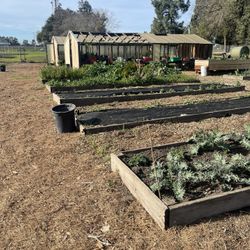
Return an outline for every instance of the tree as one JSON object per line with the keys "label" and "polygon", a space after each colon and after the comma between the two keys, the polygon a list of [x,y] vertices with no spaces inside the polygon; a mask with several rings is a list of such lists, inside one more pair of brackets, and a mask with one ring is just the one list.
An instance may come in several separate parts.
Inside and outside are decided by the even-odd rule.
{"label": "tree", "polygon": [[236,2],[236,6],[234,9],[235,13],[236,14],[234,15],[238,17],[236,23],[237,29],[235,30],[236,34],[236,40],[238,44],[249,44],[250,42],[250,0],[239,0]]}
{"label": "tree", "polygon": [[78,11],[81,13],[92,13],[93,9],[92,11],[92,7],[88,1],[80,0],[78,3]]}
{"label": "tree", "polygon": [[183,33],[184,29],[183,24],[184,26],[184,22],[179,22],[180,15],[181,13],[185,13],[189,8],[190,4],[190,0],[152,0],[152,5],[154,6],[155,10],[156,16],[153,21],[153,23],[151,27],[151,31],[154,33],[158,34],[175,33]]}
{"label": "tree", "polygon": [[22,45],[25,46],[29,46],[30,45],[28,40],[23,40],[23,41]]}
{"label": "tree", "polygon": [[20,45],[20,44],[17,38],[15,37],[10,36],[12,37],[10,37],[0,36],[0,42],[5,42],[10,44],[11,45],[15,45],[13,46],[19,45]]}
{"label": "tree", "polygon": [[38,33],[37,38],[38,42],[47,42],[51,41],[52,36],[57,36],[66,35],[69,30],[76,30],[88,32],[106,32],[107,30],[106,28],[109,22],[109,18],[105,12],[98,11],[94,11],[88,12],[90,11],[85,12],[75,11],[68,9],[64,9],[59,5],[55,12],[55,13],[48,18],[45,24],[42,28],[41,32]]}
{"label": "tree", "polygon": [[196,33],[205,38],[211,40],[213,40],[219,43],[224,43],[225,48],[227,44],[242,44],[247,43],[250,39],[250,25],[249,21],[250,15],[250,0],[197,0],[195,10],[191,22],[191,29],[193,33]]}

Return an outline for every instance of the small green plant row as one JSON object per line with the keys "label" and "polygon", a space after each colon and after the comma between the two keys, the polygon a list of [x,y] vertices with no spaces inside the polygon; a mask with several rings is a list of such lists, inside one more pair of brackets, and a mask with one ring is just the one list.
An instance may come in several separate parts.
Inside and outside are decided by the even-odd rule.
{"label": "small green plant row", "polygon": [[[128,162],[129,167],[138,166],[150,166],[151,171],[149,175],[150,183],[150,187],[154,192],[163,193],[170,192],[177,202],[181,202],[185,199],[185,195],[198,187],[201,188],[208,185],[210,190],[220,189],[222,191],[227,191],[232,190],[238,186],[250,186],[250,160],[249,155],[244,155],[240,153],[234,154],[232,149],[238,146],[248,151],[250,150],[250,126],[246,126],[245,133],[241,134],[231,134],[227,135],[214,131],[206,132],[200,131],[191,137],[189,147],[185,150],[181,148],[177,149],[171,149],[167,155],[166,159],[160,160],[154,162],[150,161],[147,157],[142,154],[138,154],[131,157]],[[201,158],[203,154],[210,152],[209,160]],[[206,191],[200,191],[204,197]]]}
{"label": "small green plant row", "polygon": [[52,66],[47,66],[42,68],[40,76],[43,82],[48,82],[49,85],[54,86],[88,86],[93,87],[97,85],[103,85],[103,87],[111,85],[120,86],[131,86],[141,84],[150,83],[154,84],[155,83],[164,84],[168,83],[179,82],[197,82],[197,79],[193,77],[184,75],[177,71],[173,69],[169,68],[165,65],[161,63],[157,62],[152,62],[147,65],[143,66],[138,65],[133,62],[117,62],[111,65],[107,65],[104,63],[97,63],[89,65],[85,65],[78,69],[74,69],[63,66],[56,67]]}

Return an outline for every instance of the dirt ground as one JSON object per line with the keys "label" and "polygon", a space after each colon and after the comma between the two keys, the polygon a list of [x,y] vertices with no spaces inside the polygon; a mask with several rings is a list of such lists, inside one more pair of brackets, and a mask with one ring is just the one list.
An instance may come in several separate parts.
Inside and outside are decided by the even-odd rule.
{"label": "dirt ground", "polygon": [[245,249],[249,249],[250,241],[250,215],[249,210],[239,211],[222,215],[185,227],[177,227],[162,231],[123,185],[119,177],[110,171],[109,153],[127,149],[150,146],[150,136],[155,145],[185,140],[195,131],[199,129],[217,129],[225,132],[243,130],[244,125],[250,123],[250,114],[218,119],[209,119],[198,123],[170,124],[143,126],[129,130],[111,132],[85,137],[78,133],[61,135],[56,133],[53,118],[50,110],[53,105],[52,97],[39,81],[39,64],[14,64],[8,66],[8,72],[0,74],[0,103],[1,107],[0,134],[0,249],[101,249],[110,244],[106,249]]}

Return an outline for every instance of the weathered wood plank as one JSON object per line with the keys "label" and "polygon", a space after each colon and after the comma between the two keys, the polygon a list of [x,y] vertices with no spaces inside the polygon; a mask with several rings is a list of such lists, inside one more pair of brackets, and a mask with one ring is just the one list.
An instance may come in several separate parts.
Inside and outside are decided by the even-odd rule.
{"label": "weathered wood plank", "polygon": [[150,189],[127,167],[115,154],[111,154],[111,167],[114,172],[118,172],[123,182],[132,194],[146,210],[150,214],[154,220],[162,229],[166,229],[168,222],[168,208]]}
{"label": "weathered wood plank", "polygon": [[[59,105],[60,103],[61,105],[61,100],[59,96],[57,94],[53,93],[52,96],[54,102]],[[64,103],[65,103],[65,102],[64,101]]]}
{"label": "weathered wood plank", "polygon": [[205,66],[209,68],[207,69],[211,71],[228,70],[238,70],[236,69],[242,70],[246,69],[244,70],[250,69],[250,60],[245,60],[241,59],[243,60],[196,60],[195,62],[195,66],[196,70],[202,66]]}
{"label": "weathered wood plank", "polygon": [[231,86],[233,87],[228,87],[219,89],[195,90],[189,91],[185,91],[170,93],[139,94],[137,95],[114,96],[87,97],[80,98],[80,94],[76,99],[73,94],[71,99],[71,97],[67,98],[63,97],[65,96],[60,94],[53,94],[53,99],[56,103],[60,104],[65,103],[72,103],[77,106],[93,105],[98,104],[117,102],[133,101],[138,100],[147,100],[165,98],[169,98],[175,96],[195,95],[199,95],[213,93],[211,94],[221,93],[234,92],[243,91],[245,90],[245,86],[234,86],[236,87]]}
{"label": "weathered wood plank", "polygon": [[190,224],[199,220],[203,218],[209,217],[223,213],[240,209],[250,206],[250,186],[242,189],[224,193],[196,200],[169,206],[169,226],[182,225]]}
{"label": "weathered wood plank", "polygon": [[250,80],[250,76],[246,76],[234,75],[223,75],[223,79],[230,80],[240,81],[243,80]]}

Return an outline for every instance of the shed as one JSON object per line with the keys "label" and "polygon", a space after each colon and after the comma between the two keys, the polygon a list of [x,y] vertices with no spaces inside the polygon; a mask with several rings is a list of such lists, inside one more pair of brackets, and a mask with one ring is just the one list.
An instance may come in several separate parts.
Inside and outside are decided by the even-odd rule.
{"label": "shed", "polygon": [[69,31],[65,41],[65,63],[75,68],[79,68],[81,65],[94,62],[96,60],[105,60],[111,62],[119,57],[126,59],[138,59],[145,56],[150,57],[154,60],[158,61],[165,57],[185,57],[197,59],[206,59],[212,56],[212,44],[204,39],[196,35],[177,34],[173,35],[158,35],[147,33],[97,33],[83,32]]}
{"label": "shed", "polygon": [[47,44],[47,51],[48,63],[53,64],[57,66],[65,62],[64,54],[64,45],[66,37],[64,36],[53,36],[50,43]]}

